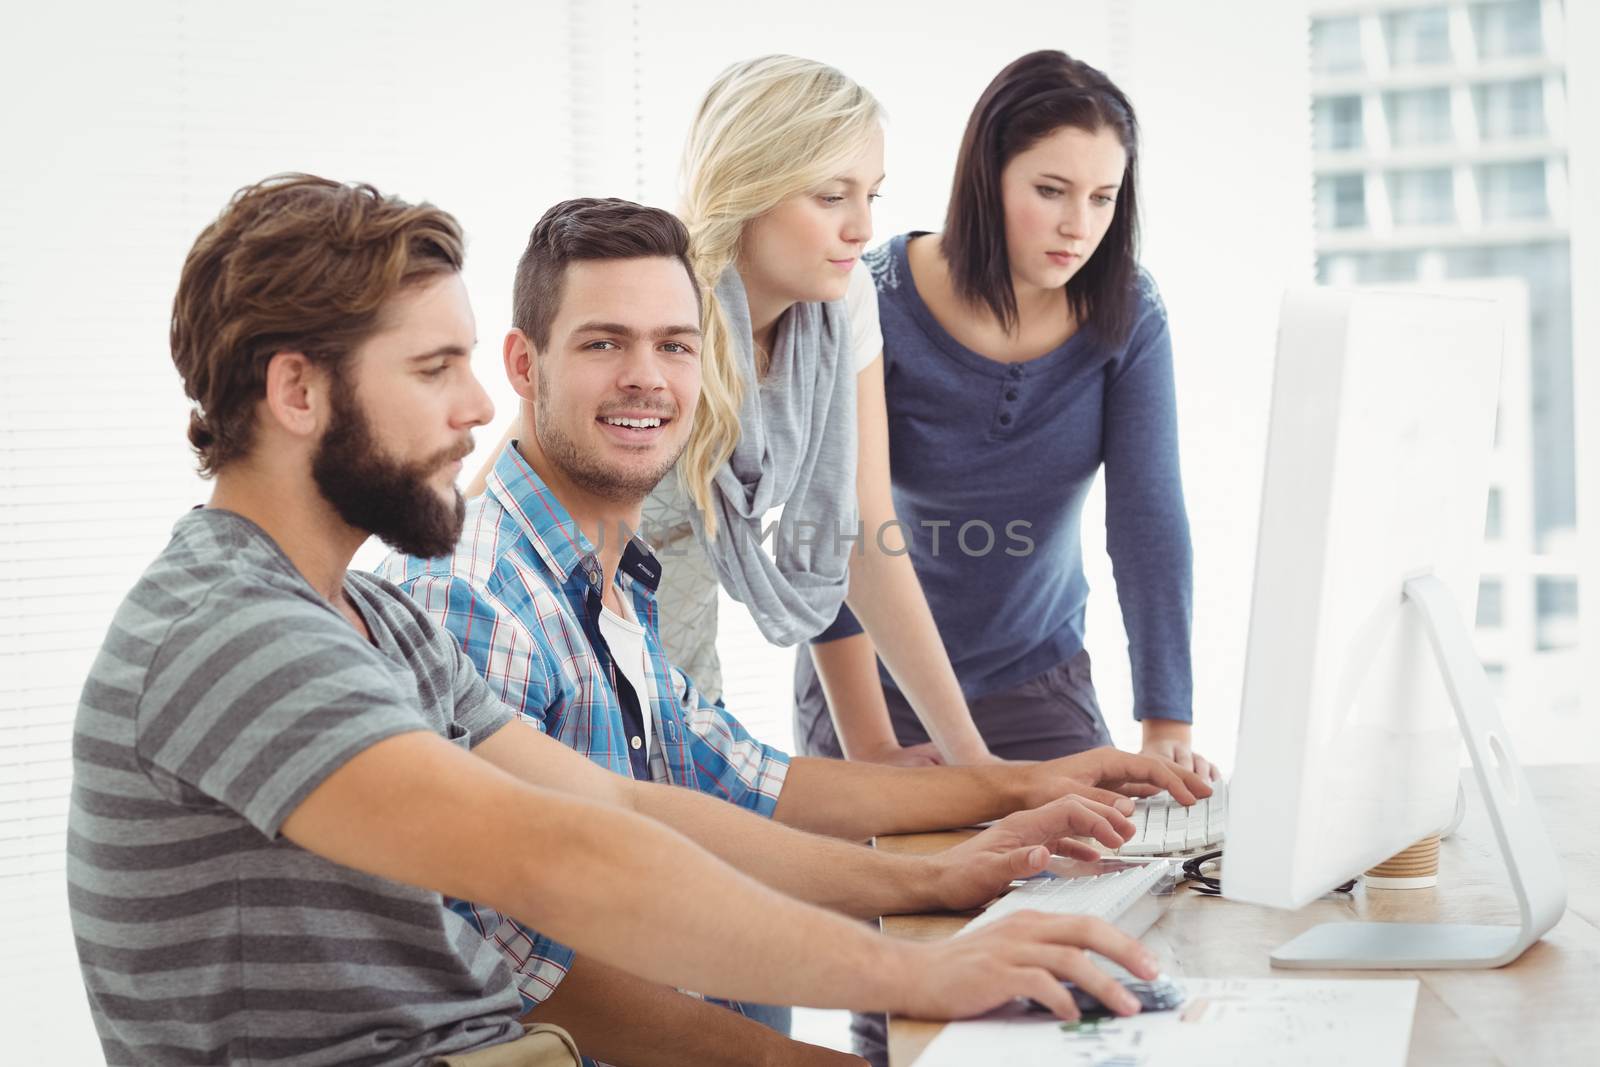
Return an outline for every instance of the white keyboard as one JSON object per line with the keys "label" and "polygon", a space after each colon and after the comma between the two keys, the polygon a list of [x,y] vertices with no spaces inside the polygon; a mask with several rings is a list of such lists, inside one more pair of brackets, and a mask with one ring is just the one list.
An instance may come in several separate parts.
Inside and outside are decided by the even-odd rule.
{"label": "white keyboard", "polygon": [[982,927],[1018,911],[1032,910],[1055,914],[1087,915],[1104,919],[1135,937],[1144,932],[1164,910],[1160,903],[1149,909],[1137,906],[1153,902],[1156,897],[1168,898],[1179,877],[1180,865],[1168,860],[1126,861],[1111,856],[1096,863],[1075,863],[1071,869],[1089,872],[1075,877],[1044,876],[1025,881],[966,924],[961,933]]}
{"label": "white keyboard", "polygon": [[1214,793],[1187,809],[1164,792],[1153,797],[1137,799],[1132,819],[1137,828],[1136,835],[1121,847],[1119,855],[1130,856],[1184,855],[1218,847],[1224,839],[1227,809],[1227,787],[1225,781],[1212,782]]}

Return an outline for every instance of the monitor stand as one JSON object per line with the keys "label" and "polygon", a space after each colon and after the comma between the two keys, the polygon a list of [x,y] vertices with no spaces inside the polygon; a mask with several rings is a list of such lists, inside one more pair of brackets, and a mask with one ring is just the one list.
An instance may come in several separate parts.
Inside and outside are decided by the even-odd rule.
{"label": "monitor stand", "polygon": [[1520,922],[1517,926],[1450,923],[1347,922],[1318,925],[1276,949],[1270,957],[1273,967],[1293,969],[1423,969],[1500,967],[1516,959],[1559,921],[1567,906],[1564,875],[1537,812],[1529,785],[1512,749],[1469,634],[1443,583],[1431,574],[1406,581],[1404,597],[1420,611],[1455,711],[1519,906]]}

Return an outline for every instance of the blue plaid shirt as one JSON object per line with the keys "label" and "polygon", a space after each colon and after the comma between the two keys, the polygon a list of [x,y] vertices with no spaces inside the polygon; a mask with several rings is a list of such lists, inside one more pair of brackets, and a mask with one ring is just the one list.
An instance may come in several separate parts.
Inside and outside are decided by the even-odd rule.
{"label": "blue plaid shirt", "polygon": [[[453,555],[430,560],[391,555],[380,570],[455,636],[493,691],[528,723],[621,775],[683,785],[770,817],[787,774],[789,756],[755,740],[731,714],[704,699],[682,672],[668,663],[661,645],[654,592],[661,566],[641,540],[634,539],[625,551],[616,581],[645,629],[649,692],[634,696],[615,668],[598,626],[602,572],[592,544],[511,442],[497,460],[483,495],[468,502],[462,538]],[[569,969],[573,951],[490,909],[464,901],[451,904],[498,946],[516,973],[526,1009],[547,998]],[[648,754],[632,750],[641,712],[652,715],[652,742]]]}

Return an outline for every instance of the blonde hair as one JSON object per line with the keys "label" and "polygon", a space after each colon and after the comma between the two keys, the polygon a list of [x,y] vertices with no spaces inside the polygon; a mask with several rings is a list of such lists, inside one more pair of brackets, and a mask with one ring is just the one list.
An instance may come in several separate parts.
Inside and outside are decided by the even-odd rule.
{"label": "blonde hair", "polygon": [[711,486],[715,473],[728,459],[742,434],[737,415],[744,394],[738,352],[714,289],[722,274],[738,257],[745,226],[786,200],[833,179],[859,155],[881,122],[881,108],[871,94],[832,66],[792,56],[770,55],[738,63],[724,71],[711,86],[691,127],[683,159],[683,202],[680,214],[690,233],[690,259],[706,296],[702,318],[702,390],[692,434],[678,464],[679,476],[701,517],[707,537],[717,535]]}

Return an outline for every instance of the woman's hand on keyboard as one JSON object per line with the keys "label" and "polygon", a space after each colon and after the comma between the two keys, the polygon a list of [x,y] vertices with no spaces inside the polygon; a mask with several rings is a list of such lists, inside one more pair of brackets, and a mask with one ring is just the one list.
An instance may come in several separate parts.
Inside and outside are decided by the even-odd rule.
{"label": "woman's hand on keyboard", "polygon": [[1043,871],[1052,853],[1076,859],[1093,860],[1102,855],[1100,848],[1075,838],[1090,837],[1114,851],[1134,835],[1136,825],[1115,808],[1078,797],[1063,797],[1035,809],[1013,813],[965,841],[932,857],[935,872],[932,888],[935,903],[947,910],[963,910],[983,905],[1003,891],[1012,880],[1030,877]]}
{"label": "woman's hand on keyboard", "polygon": [[945,941],[908,946],[914,956],[906,970],[903,1001],[891,1010],[913,1017],[931,1019],[963,1018],[983,1013],[1018,997],[1030,997],[1049,1008],[1059,1019],[1072,1020],[1080,1016],[1072,997],[1061,984],[1064,979],[1076,983],[1119,1015],[1138,1013],[1138,1001],[1115,979],[1095,965],[1084,950],[1092,950],[1148,981],[1158,974],[1157,962],[1137,941],[1101,920],[1082,916],[1052,916],[1034,912],[1019,912],[978,930]]}
{"label": "woman's hand on keyboard", "polygon": [[1211,794],[1212,788],[1206,779],[1168,759],[1130,753],[1107,746],[1052,760],[1019,766],[1016,771],[1025,779],[1024,802],[1033,807],[1064,795],[1075,795],[1131,810],[1126,797],[1151,795],[1163,791],[1169,792],[1181,804],[1188,805]]}
{"label": "woman's hand on keyboard", "polygon": [[1220,769],[1212,764],[1192,748],[1192,727],[1188,722],[1148,718],[1143,721],[1143,742],[1140,750],[1142,754],[1162,757],[1173,761],[1180,766],[1193,771],[1207,781],[1215,781],[1222,777]]}

